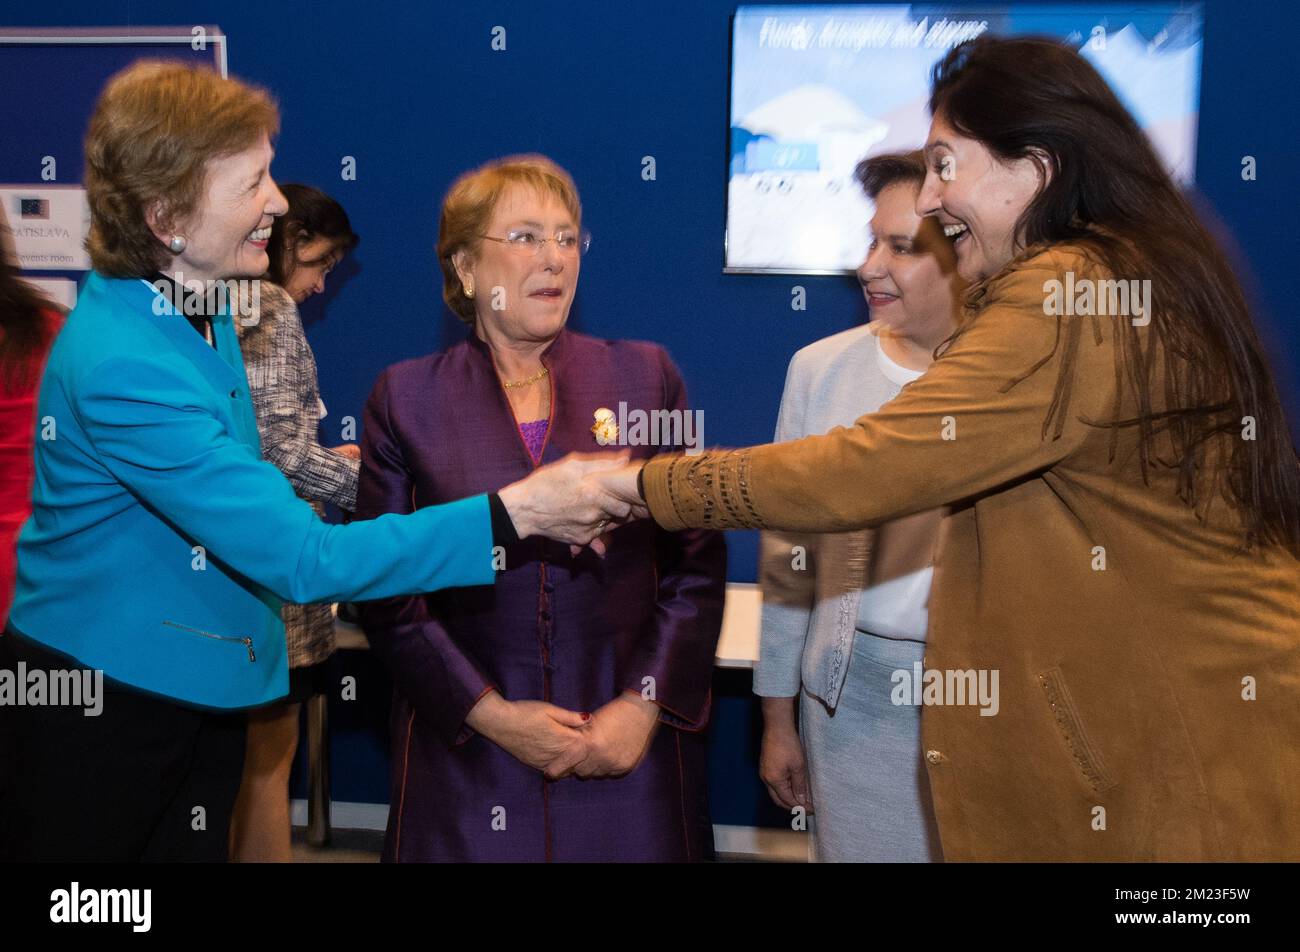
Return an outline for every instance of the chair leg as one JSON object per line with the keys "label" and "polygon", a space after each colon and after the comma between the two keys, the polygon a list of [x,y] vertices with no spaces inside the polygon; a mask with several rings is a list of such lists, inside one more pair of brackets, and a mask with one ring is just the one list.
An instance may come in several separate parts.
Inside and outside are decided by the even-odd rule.
{"label": "chair leg", "polygon": [[307,841],[314,847],[323,847],[329,843],[331,836],[330,809],[330,773],[328,731],[328,695],[318,694],[311,697],[307,702],[308,767],[309,776]]}

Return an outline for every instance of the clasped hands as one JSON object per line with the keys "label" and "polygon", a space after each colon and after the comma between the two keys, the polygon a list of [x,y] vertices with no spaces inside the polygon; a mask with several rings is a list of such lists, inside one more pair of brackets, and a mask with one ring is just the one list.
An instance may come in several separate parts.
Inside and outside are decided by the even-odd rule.
{"label": "clasped hands", "polygon": [[[571,775],[587,778],[623,776],[633,770],[644,755],[658,725],[658,706],[634,693],[623,693],[592,713],[579,713],[539,700],[508,701],[493,689],[475,705],[465,723],[522,762],[555,779]],[[519,537],[542,536],[570,544],[573,553],[588,545],[600,555],[606,554],[602,535],[610,529],[650,515],[636,484],[642,462],[632,463],[627,453],[570,454],[560,461],[535,469],[529,476],[502,489],[499,494]]]}
{"label": "clasped hands", "polygon": [[527,477],[502,489],[499,494],[520,537],[543,536],[570,544],[574,553],[587,544],[601,556],[606,551],[601,536],[610,529],[650,514],[638,490],[637,478],[643,462],[631,462],[629,452],[616,454],[570,454],[560,461],[536,469]]}
{"label": "clasped hands", "polygon": [[505,750],[522,763],[541,771],[551,780],[573,775],[588,779],[624,776],[639,765],[658,726],[658,708],[656,704],[630,692],[623,693],[591,714],[575,712],[540,700],[508,701],[493,689],[481,698],[466,719],[466,724]]}

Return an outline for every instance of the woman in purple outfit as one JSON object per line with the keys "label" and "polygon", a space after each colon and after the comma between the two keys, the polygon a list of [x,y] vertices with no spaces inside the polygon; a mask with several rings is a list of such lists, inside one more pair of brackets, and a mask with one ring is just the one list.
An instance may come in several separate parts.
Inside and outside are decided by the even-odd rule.
{"label": "woman in purple outfit", "polygon": [[[384,857],[388,861],[692,861],[711,856],[703,734],[709,713],[711,676],[724,598],[726,551],[719,533],[700,531],[667,533],[644,521],[609,529],[604,556],[533,538],[499,549],[496,585],[363,605],[363,620],[373,647],[395,676],[392,795]],[[465,340],[446,351],[397,364],[380,375],[366,407],[357,517],[402,512],[510,484],[545,462],[614,444],[641,459],[673,446],[651,444],[657,428],[619,434],[620,413],[678,411],[650,419],[686,422],[686,391],[664,349],[649,343],[599,340],[565,329],[587,238],[575,185],[564,170],[542,156],[518,156],[487,164],[456,181],[443,203],[438,250],[448,306],[472,328]],[[680,449],[684,427],[671,430]]]}

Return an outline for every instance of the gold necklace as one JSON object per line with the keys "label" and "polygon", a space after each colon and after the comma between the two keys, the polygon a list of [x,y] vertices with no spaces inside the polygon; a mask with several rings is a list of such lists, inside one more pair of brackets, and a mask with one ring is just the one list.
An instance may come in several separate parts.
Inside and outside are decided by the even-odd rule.
{"label": "gold necklace", "polygon": [[502,380],[505,389],[513,389],[530,385],[540,380],[549,374],[549,369],[544,367],[533,375],[520,381],[511,382]]}

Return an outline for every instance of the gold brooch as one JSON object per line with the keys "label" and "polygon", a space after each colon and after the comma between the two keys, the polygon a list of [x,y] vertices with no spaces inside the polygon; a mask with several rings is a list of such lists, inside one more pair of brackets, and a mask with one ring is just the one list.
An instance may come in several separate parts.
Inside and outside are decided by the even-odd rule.
{"label": "gold brooch", "polygon": [[614,413],[610,409],[602,407],[596,410],[594,414],[595,422],[591,428],[598,444],[604,446],[618,444],[619,431]]}

